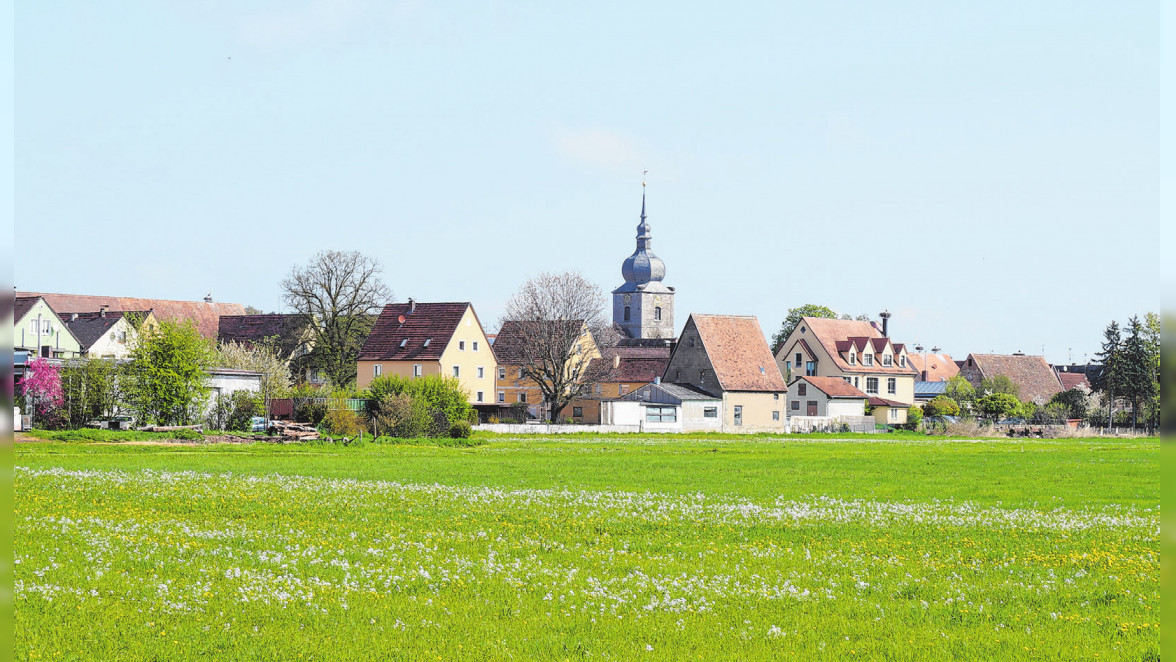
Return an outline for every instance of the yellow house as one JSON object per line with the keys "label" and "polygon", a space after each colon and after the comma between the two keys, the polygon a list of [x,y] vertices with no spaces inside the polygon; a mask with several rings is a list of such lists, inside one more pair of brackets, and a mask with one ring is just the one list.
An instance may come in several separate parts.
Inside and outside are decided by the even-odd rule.
{"label": "yellow house", "polygon": [[583,321],[508,321],[504,322],[496,337],[494,351],[499,362],[496,372],[496,386],[495,403],[502,409],[522,402],[527,405],[529,415],[536,418],[547,418],[549,413],[543,392],[535,381],[526,376],[524,368],[530,365],[553,364],[564,361],[563,379],[570,389],[579,389],[589,376],[589,367],[601,354],[591,333]]}
{"label": "yellow house", "polygon": [[601,422],[601,401],[617,399],[634,392],[662,377],[669,361],[670,346],[621,345],[600,349],[601,357],[593,361],[589,371],[589,377],[577,398],[572,401],[562,415],[571,418],[578,423],[597,424]]}
{"label": "yellow house", "polygon": [[904,344],[894,342],[869,321],[803,317],[776,354],[775,359],[781,373],[794,379],[804,376],[841,378],[870,397],[870,406],[876,407],[874,415],[881,424],[900,424],[906,422],[906,408],[914,404],[914,385],[919,373],[910,361]]}
{"label": "yellow house", "polygon": [[[664,382],[691,386],[721,400],[720,431],[737,432],[784,431],[787,387],[774,361],[757,319],[753,316],[708,315],[692,314],[683,329],[665,372]],[[718,408],[712,408],[715,416],[720,416]]]}
{"label": "yellow house", "polygon": [[457,378],[467,392],[470,403],[475,406],[492,404],[497,364],[495,355],[472,305],[467,302],[445,303],[418,303],[411,299],[406,303],[389,304],[383,309],[361,351],[357,364],[357,387],[366,388],[375,377],[394,374],[410,378],[437,375]]}

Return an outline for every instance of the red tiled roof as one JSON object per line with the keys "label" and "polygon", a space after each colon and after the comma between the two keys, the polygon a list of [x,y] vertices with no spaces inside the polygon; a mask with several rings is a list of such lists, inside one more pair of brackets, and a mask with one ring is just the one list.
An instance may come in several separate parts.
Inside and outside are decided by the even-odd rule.
{"label": "red tiled roof", "polygon": [[923,364],[924,356],[918,352],[908,354],[908,360],[919,374],[922,381],[946,381],[959,374],[959,367],[949,354],[926,354],[927,362],[930,366],[925,379],[922,374],[924,370]]}
{"label": "red tiled roof", "polygon": [[723,391],[754,391],[785,392],[787,387],[773,358],[757,319],[753,316],[737,316],[692,314],[691,317]]}
{"label": "red tiled roof", "polygon": [[865,393],[854,387],[843,379],[839,377],[829,377],[808,376],[798,378],[798,380],[802,379],[811,384],[816,388],[831,398],[847,397],[864,399],[868,397]]}
{"label": "red tiled roof", "polygon": [[[871,322],[858,320],[843,320],[823,318],[803,317],[797,327],[806,329],[805,338],[815,338],[832,358],[838,371],[880,374],[914,375],[916,371],[908,364],[907,368],[899,366],[897,358],[892,366],[883,366],[880,360],[875,360],[873,366],[863,366],[860,360],[853,366],[841,357],[841,352],[848,350],[838,348],[848,342],[861,351],[869,344],[876,348],[883,347],[888,340]],[[892,344],[897,357],[901,346]]]}
{"label": "red tiled roof", "polygon": [[269,338],[275,338],[278,345],[277,349],[280,356],[286,357],[292,354],[299,343],[301,330],[304,324],[305,316],[298,314],[256,314],[252,315],[224,315],[220,316],[217,340],[221,343],[234,342],[248,346],[264,341]]}
{"label": "red tiled roof", "polygon": [[1089,391],[1091,386],[1085,374],[1065,371],[1059,371],[1056,373],[1062,386],[1063,390],[1070,390],[1076,388],[1084,388]]}
{"label": "red tiled roof", "polygon": [[[444,303],[416,303],[412,313],[408,303],[389,304],[384,307],[360,353],[359,360],[365,361],[378,360],[439,360],[466,310],[471,304],[467,302],[448,302]],[[399,321],[403,315],[404,323]]]}
{"label": "red tiled roof", "polygon": [[243,315],[245,311],[242,304],[196,301],[178,301],[172,300],[49,293],[18,292],[16,296],[41,296],[60,317],[72,313],[86,313],[98,311],[105,305],[109,310],[130,311],[152,311],[156,319],[162,321],[178,321],[191,320],[203,337],[216,339],[220,315]]}
{"label": "red tiled roof", "polygon": [[[659,377],[663,376],[668,365],[670,356],[669,347],[653,348],[637,348],[611,347],[601,349],[602,358],[594,360],[600,362],[602,375],[592,380],[597,383],[648,383]],[[595,374],[596,365],[588,373]]]}
{"label": "red tiled roof", "polygon": [[880,406],[904,408],[905,409],[909,407],[907,404],[891,400],[878,397],[869,397],[869,405],[876,407]]}
{"label": "red tiled roof", "polygon": [[1042,356],[1018,355],[970,354],[962,370],[980,378],[974,380],[974,386],[978,386],[980,381],[1000,375],[1006,376],[1019,387],[1021,401],[1031,401],[1043,404],[1051,399],[1053,395],[1063,390],[1062,385],[1056,374]]}

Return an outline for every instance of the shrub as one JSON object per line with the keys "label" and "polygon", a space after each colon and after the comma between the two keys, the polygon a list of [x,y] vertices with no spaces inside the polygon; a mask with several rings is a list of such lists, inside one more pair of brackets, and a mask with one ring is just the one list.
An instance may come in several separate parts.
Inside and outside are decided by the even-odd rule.
{"label": "shrub", "polygon": [[374,379],[370,385],[369,413],[373,414],[377,413],[387,395],[407,395],[414,399],[423,401],[428,408],[441,411],[446,416],[446,422],[439,430],[439,436],[446,436],[451,421],[468,420],[472,409],[468,401],[468,395],[457,379],[451,377],[429,376],[421,378],[411,379],[395,375],[386,375]]}
{"label": "shrub", "polygon": [[296,404],[293,414],[296,422],[307,423],[316,427],[320,425],[328,412],[327,404],[316,402],[312,399]]}
{"label": "shrub", "polygon": [[208,416],[207,425],[210,429],[233,431],[248,431],[251,427],[251,419],[262,411],[262,405],[258,400],[256,394],[245,391],[237,391],[230,394],[220,394],[214,400]]}
{"label": "shrub", "polygon": [[450,437],[456,439],[465,439],[470,437],[472,432],[472,427],[468,421],[457,421],[450,427],[449,434]]}
{"label": "shrub", "polygon": [[182,429],[171,432],[172,438],[182,440],[195,441],[199,441],[203,440],[203,436],[199,431],[192,429]]}
{"label": "shrub", "polygon": [[928,417],[957,416],[960,414],[960,407],[955,401],[945,395],[939,395],[934,398],[924,406],[923,414]]}
{"label": "shrub", "polygon": [[917,406],[910,406],[907,411],[907,421],[903,428],[910,430],[918,430],[923,418],[923,410]]}
{"label": "shrub", "polygon": [[364,428],[364,421],[360,415],[355,412],[341,406],[330,408],[322,422],[327,434],[335,436],[358,437]]}
{"label": "shrub", "polygon": [[406,394],[385,394],[379,402],[377,411],[372,415],[378,433],[397,438],[417,438],[427,436],[432,422],[427,405],[424,400],[414,398]]}

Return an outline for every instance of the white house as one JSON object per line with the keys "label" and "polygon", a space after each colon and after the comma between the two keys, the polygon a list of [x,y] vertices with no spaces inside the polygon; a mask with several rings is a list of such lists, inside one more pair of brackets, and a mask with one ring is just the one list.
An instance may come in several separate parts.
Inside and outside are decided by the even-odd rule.
{"label": "white house", "polygon": [[722,430],[721,399],[687,385],[663,383],[659,380],[641,387],[617,400],[606,400],[601,403],[601,424],[606,425],[638,425],[643,431],[660,432],[679,432],[718,431]]}

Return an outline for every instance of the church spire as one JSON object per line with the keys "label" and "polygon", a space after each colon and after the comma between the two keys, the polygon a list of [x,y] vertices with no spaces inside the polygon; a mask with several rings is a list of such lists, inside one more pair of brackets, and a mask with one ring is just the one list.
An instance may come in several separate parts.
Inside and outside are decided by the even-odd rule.
{"label": "church spire", "polygon": [[638,251],[649,250],[651,246],[651,242],[652,238],[650,226],[646,219],[646,206],[645,183],[643,180],[642,185],[642,202],[640,218],[640,222],[637,228],[637,242],[636,246]]}

